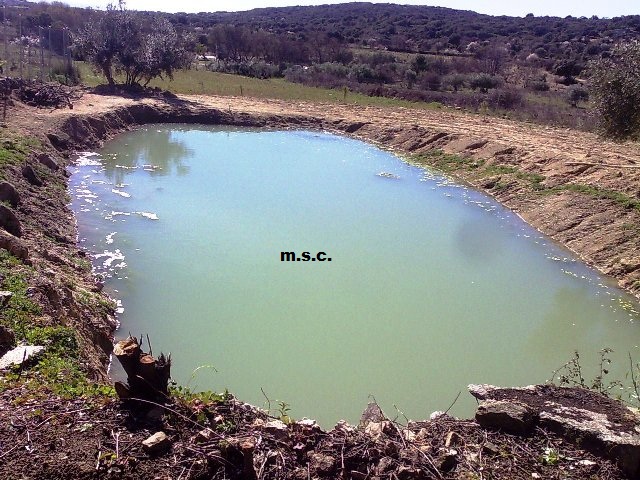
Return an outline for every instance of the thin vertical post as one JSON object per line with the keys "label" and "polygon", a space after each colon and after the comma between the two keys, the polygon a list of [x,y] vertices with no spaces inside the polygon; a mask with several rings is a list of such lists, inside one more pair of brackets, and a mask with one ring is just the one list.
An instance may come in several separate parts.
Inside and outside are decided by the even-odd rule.
{"label": "thin vertical post", "polygon": [[48,40],[49,38],[48,47],[49,54],[48,57],[48,68],[51,69],[52,57],[52,40],[51,31],[52,29],[50,25],[48,28]]}
{"label": "thin vertical post", "polygon": [[8,23],[6,13],[6,2],[7,1],[3,2],[3,8],[4,40],[4,59],[7,63],[7,70],[9,67],[9,63],[8,65],[9,60],[8,49],[8,43],[7,39],[8,35]]}
{"label": "thin vertical post", "polygon": [[39,32],[40,54],[40,81],[44,81],[44,30],[42,26],[40,26],[39,28]]}
{"label": "thin vertical post", "polygon": [[19,70],[20,78],[23,79],[23,55],[22,34],[22,15],[20,12],[19,17],[19,43],[18,41],[19,49]]}
{"label": "thin vertical post", "polygon": [[71,49],[71,38],[70,31],[68,27],[65,27],[65,31],[67,32],[67,52],[68,68],[70,72],[72,66]]}

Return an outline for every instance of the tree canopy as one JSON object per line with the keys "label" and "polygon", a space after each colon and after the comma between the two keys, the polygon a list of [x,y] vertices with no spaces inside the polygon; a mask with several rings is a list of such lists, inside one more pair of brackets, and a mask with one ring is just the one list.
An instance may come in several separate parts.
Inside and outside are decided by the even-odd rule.
{"label": "tree canopy", "polygon": [[591,63],[591,80],[592,96],[595,101],[595,105],[600,115],[600,123],[606,135],[617,138],[627,138],[640,135],[640,41],[635,40],[615,46],[608,58],[603,58]]}
{"label": "tree canopy", "polygon": [[98,67],[111,85],[115,84],[114,74],[123,74],[125,78],[124,84],[130,86],[144,82],[145,86],[152,78],[166,76],[172,79],[174,70],[188,65],[191,59],[182,42],[171,23],[164,18],[143,16],[143,14],[126,10],[121,2],[120,6],[109,5],[105,14],[98,19],[90,22],[78,32],[74,43],[79,54]]}

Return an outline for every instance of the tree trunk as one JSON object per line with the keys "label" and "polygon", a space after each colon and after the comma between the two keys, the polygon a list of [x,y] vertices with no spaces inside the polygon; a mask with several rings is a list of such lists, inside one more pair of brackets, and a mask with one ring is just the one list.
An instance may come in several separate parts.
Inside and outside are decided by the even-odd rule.
{"label": "tree trunk", "polygon": [[114,347],[114,354],[121,364],[127,375],[127,385],[116,381],[116,391],[121,399],[132,398],[140,398],[161,401],[166,399],[168,395],[168,381],[170,377],[171,360],[162,353],[157,360],[151,355],[142,351],[137,338],[131,336],[125,340],[119,341]]}

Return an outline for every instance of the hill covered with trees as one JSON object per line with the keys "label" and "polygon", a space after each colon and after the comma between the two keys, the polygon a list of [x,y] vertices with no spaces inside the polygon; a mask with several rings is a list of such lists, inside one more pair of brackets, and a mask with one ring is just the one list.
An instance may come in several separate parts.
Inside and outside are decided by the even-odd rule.
{"label": "hill covered with trees", "polygon": [[[492,16],[440,7],[361,3],[300,7],[264,8],[243,12],[179,13],[139,12],[138,16],[150,23],[161,16],[173,26],[185,49],[193,55],[191,67],[260,78],[278,77],[308,85],[351,91],[415,101],[430,102],[476,111],[491,111],[516,118],[592,129],[595,123],[588,107],[590,98],[589,65],[615,55],[616,44],[640,38],[640,15],[613,18],[539,17],[530,14],[525,17]],[[42,39],[46,47],[62,53],[66,47],[76,60],[87,60],[86,49],[78,48],[84,25],[105,15],[103,11],[73,8],[60,4],[31,3],[12,0],[21,4],[19,9],[7,9],[8,23],[3,23],[5,36],[9,25],[15,25],[20,11],[22,38],[40,36],[43,28],[57,28],[69,32],[68,40],[59,32]]]}

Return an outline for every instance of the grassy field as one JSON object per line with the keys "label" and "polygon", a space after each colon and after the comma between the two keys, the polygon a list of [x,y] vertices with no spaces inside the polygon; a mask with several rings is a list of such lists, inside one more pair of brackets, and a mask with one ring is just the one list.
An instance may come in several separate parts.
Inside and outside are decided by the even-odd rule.
{"label": "grassy field", "polygon": [[[345,97],[344,91],[339,89],[327,89],[310,87],[290,82],[280,78],[264,79],[253,78],[194,69],[178,71],[174,76],[174,81],[154,79],[149,85],[180,94],[194,94],[232,96],[241,96],[290,100],[380,106],[403,107],[425,109],[443,108],[439,103],[423,103],[380,97],[371,97],[353,92],[347,92]],[[104,77],[93,72],[90,66],[81,62],[76,62],[81,72],[82,82],[90,87],[105,83]]]}

